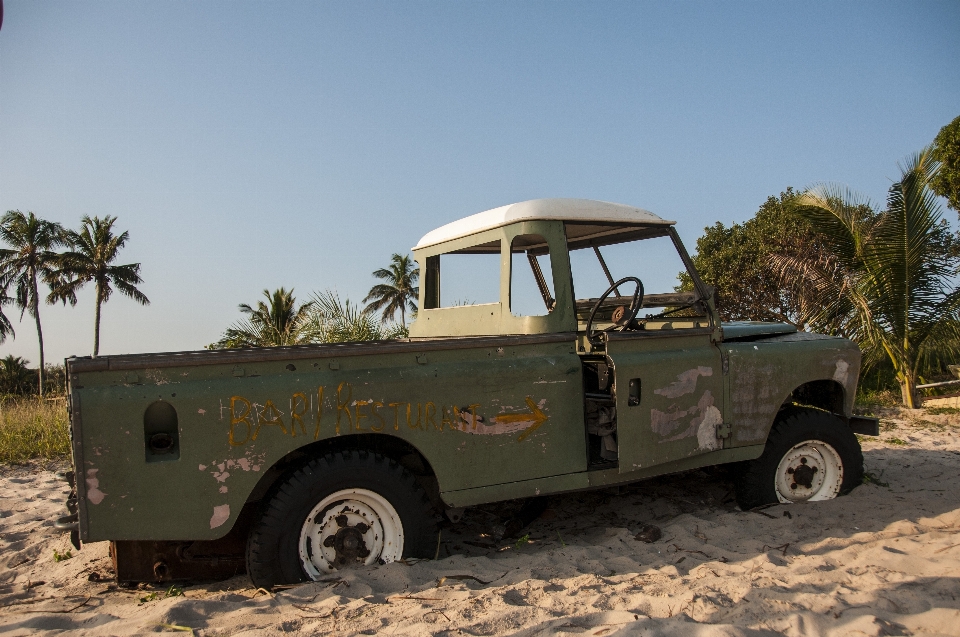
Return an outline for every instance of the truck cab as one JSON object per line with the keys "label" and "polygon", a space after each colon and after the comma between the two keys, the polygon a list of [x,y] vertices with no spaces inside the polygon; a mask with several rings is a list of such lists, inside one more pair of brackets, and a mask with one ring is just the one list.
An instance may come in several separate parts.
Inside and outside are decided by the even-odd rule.
{"label": "truck cab", "polygon": [[[556,335],[570,348],[565,365],[576,372],[565,378],[538,382],[567,385],[564,393],[582,406],[584,421],[567,432],[572,446],[585,439],[587,448],[578,461],[585,470],[612,469],[620,475],[722,449],[732,430],[725,425],[721,326],[709,290],[702,284],[673,224],[643,209],[613,203],[571,199],[542,199],[500,207],[453,222],[426,234],[412,250],[423,274],[418,315],[409,332],[413,338],[462,337],[490,335],[544,337],[525,341],[531,352]],[[530,361],[547,376],[557,366],[556,361]],[[681,271],[693,289],[675,292]],[[769,326],[782,331],[796,331],[786,326]]]}

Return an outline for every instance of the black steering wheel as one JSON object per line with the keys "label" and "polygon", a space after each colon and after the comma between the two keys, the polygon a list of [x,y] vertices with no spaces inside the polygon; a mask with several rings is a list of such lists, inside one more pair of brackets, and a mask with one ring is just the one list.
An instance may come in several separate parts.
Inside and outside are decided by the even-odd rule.
{"label": "black steering wheel", "polygon": [[[637,277],[625,277],[611,285],[598,300],[592,309],[586,324],[586,334],[589,341],[594,344],[602,333],[616,329],[624,330],[633,322],[641,308],[644,291],[643,283]],[[621,286],[630,282],[635,283],[635,291],[632,297],[629,307],[619,306],[613,311],[611,318],[614,325],[606,329],[594,331],[592,327],[596,314],[603,304],[607,297]],[[617,296],[620,296],[618,291]]]}

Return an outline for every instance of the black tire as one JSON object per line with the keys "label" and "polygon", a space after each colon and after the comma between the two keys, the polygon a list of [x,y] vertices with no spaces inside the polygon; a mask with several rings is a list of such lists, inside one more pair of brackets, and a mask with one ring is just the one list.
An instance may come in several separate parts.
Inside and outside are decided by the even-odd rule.
{"label": "black tire", "polygon": [[786,454],[797,445],[807,441],[816,441],[828,444],[838,453],[842,468],[842,479],[838,495],[847,494],[863,481],[863,456],[859,441],[844,421],[829,413],[811,409],[792,409],[780,415],[770,431],[763,454],[757,459],[743,463],[735,481],[737,501],[741,509],[748,510],[762,505],[778,503],[776,484],[778,466]]}
{"label": "black tire", "polygon": [[299,546],[301,530],[313,508],[326,497],[344,489],[364,489],[375,492],[391,504],[400,518],[403,534],[402,557],[432,557],[437,536],[436,518],[429,500],[413,475],[393,460],[372,452],[348,451],[329,454],[309,461],[280,479],[265,499],[248,536],[246,554],[247,569],[254,586],[268,588],[275,585],[292,584],[311,580],[300,561]]}

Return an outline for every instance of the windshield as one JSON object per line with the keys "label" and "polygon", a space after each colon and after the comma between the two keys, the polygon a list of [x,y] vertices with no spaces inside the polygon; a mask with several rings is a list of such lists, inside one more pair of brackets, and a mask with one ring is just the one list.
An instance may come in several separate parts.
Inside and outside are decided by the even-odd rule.
{"label": "windshield", "polygon": [[[644,287],[644,301],[638,319],[659,315],[664,312],[692,306],[698,298],[692,292],[678,293],[687,270],[670,235],[661,235],[602,246],[588,246],[578,247],[570,251],[571,270],[578,311],[585,309],[589,310],[614,282],[628,276],[639,278]],[[635,285],[631,281],[612,293],[604,305],[620,305],[628,303],[634,292]]]}

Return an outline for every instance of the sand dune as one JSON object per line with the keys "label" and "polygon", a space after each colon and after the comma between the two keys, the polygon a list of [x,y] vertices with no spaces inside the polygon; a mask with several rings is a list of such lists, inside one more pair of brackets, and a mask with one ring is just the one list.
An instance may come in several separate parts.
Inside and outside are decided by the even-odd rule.
{"label": "sand dune", "polygon": [[[112,581],[105,543],[90,544],[58,563],[53,555],[71,550],[67,537],[52,531],[51,520],[62,511],[67,491],[48,467],[5,468],[0,475],[0,632],[12,635],[43,634],[130,635],[178,631],[174,626],[191,628],[196,635],[309,635],[319,633],[409,635],[774,635],[960,635],[960,416],[888,410],[881,437],[864,442],[866,469],[876,480],[835,501],[797,506],[774,506],[759,512],[741,512],[732,501],[730,480],[722,470],[700,471],[649,481],[621,489],[555,497],[545,514],[524,531],[528,541],[494,541],[486,536],[500,507],[470,510],[460,524],[443,530],[440,559],[359,570],[271,594],[254,590],[244,576],[216,584],[184,586],[182,595],[166,597],[164,588],[120,589]],[[634,538],[649,523],[662,528],[662,538],[651,544]]]}

